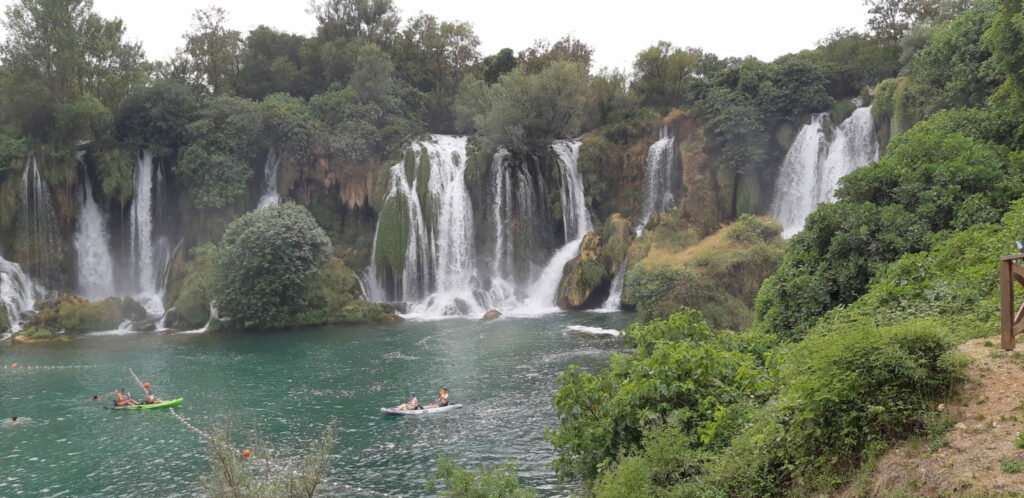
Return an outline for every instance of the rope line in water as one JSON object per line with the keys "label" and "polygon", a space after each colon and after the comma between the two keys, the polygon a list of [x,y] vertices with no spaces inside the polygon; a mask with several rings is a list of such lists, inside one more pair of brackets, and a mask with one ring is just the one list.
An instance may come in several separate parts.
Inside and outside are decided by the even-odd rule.
{"label": "rope line in water", "polygon": [[48,370],[71,369],[102,368],[110,367],[107,365],[77,365],[55,366],[33,365],[23,365],[15,363],[10,365],[6,364],[1,369],[14,371],[17,370]]}
{"label": "rope line in water", "polygon": [[[193,425],[183,416],[177,413],[174,409],[174,407],[168,407],[169,410],[175,418],[179,420],[182,424],[205,440],[208,441],[213,440],[211,436]],[[340,484],[347,489],[362,493],[376,496],[400,498],[402,497],[399,495],[393,495],[346,484]]]}

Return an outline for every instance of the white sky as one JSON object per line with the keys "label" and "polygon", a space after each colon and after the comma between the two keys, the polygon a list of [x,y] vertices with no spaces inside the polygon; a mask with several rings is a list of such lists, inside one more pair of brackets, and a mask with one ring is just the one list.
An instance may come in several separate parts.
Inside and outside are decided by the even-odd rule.
{"label": "white sky", "polygon": [[[615,2],[599,0],[395,0],[404,19],[424,11],[445,20],[470,21],[481,40],[481,55],[489,55],[507,46],[519,51],[541,38],[554,41],[566,34],[572,34],[595,48],[595,68],[606,67],[630,68],[636,53],[660,40],[669,41],[680,47],[695,46],[722,56],[755,56],[763,60],[771,60],[780,55],[809,48],[837,27],[862,28],[866,23],[866,9],[862,0],[619,0]],[[315,30],[315,20],[306,12],[307,0],[95,0],[95,11],[106,17],[120,17],[125,21],[128,38],[142,42],[148,58],[158,60],[169,58],[182,43],[181,35],[190,27],[192,11],[217,4],[228,11],[230,26],[245,33],[262,23],[280,30],[309,35]],[[7,7],[15,0],[0,0],[0,6]],[[1,27],[0,36],[7,37]]]}

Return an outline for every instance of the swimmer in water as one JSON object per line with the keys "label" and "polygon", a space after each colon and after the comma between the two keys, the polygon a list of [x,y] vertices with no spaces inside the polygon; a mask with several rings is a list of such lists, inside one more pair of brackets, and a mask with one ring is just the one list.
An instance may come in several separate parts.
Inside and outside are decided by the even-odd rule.
{"label": "swimmer in water", "polygon": [[14,415],[16,416],[12,416],[10,424],[12,426],[18,425],[20,423],[18,419],[18,416]]}

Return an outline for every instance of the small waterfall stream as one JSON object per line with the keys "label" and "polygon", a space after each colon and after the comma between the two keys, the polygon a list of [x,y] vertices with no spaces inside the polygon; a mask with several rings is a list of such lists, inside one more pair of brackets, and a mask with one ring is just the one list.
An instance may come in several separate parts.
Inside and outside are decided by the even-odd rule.
{"label": "small waterfall stream", "polygon": [[84,297],[91,300],[98,300],[114,295],[114,272],[112,258],[110,251],[110,238],[106,223],[106,217],[95,201],[92,192],[92,184],[86,172],[83,176],[80,209],[73,241],[77,259],[76,263],[78,292]]}
{"label": "small waterfall stream", "polygon": [[821,202],[833,202],[841,177],[879,158],[879,148],[869,107],[861,107],[832,131],[831,138],[826,132],[828,121],[828,113],[813,115],[810,123],[801,129],[786,155],[777,180],[770,212],[784,226],[783,237],[788,238],[801,231],[807,217]]}
{"label": "small waterfall stream", "polygon": [[637,228],[637,236],[641,235],[652,214],[663,212],[675,206],[675,201],[671,188],[673,179],[672,170],[675,160],[675,138],[669,132],[667,126],[663,126],[659,134],[659,140],[650,146],[646,156],[645,165],[645,198],[643,203],[641,220]]}
{"label": "small waterfall stream", "polygon": [[282,158],[280,157],[272,146],[268,151],[264,167],[263,192],[258,204],[258,209],[262,209],[280,203],[280,198],[277,189],[277,172]]}
{"label": "small waterfall stream", "polygon": [[21,331],[22,313],[33,309],[36,301],[44,298],[46,293],[45,288],[28,277],[18,264],[0,257],[0,303],[5,309],[11,324],[12,333]]}

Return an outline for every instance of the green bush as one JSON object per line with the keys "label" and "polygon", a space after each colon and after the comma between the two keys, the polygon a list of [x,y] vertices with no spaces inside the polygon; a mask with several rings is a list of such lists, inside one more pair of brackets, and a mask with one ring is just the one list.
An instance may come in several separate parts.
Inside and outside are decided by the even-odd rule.
{"label": "green bush", "polygon": [[445,497],[470,498],[531,498],[537,496],[537,493],[524,487],[518,479],[515,464],[509,464],[498,466],[486,466],[474,473],[459,466],[449,456],[441,455],[438,461],[438,471],[427,481],[427,492],[433,495]]}
{"label": "green bush", "polygon": [[287,203],[247,213],[231,223],[225,232],[215,262],[215,288],[216,304],[223,317],[229,317],[233,326],[244,329],[284,327],[295,324],[296,317],[305,309],[304,292],[309,277],[321,270],[330,261],[332,250],[330,240],[305,208],[296,204]]}
{"label": "green bush", "polygon": [[727,233],[727,238],[732,241],[741,244],[754,244],[762,242],[768,242],[779,237],[782,231],[782,227],[779,223],[772,221],[767,221],[752,215],[743,213],[736,222],[729,226]]}
{"label": "green bush", "polygon": [[217,247],[209,243],[191,250],[190,254],[193,259],[188,264],[187,273],[173,302],[173,306],[177,310],[181,327],[188,328],[198,328],[207,323],[210,317],[210,304],[214,300],[215,274],[214,264],[217,257]]}
{"label": "green bush", "polygon": [[[641,443],[645,429],[670,421],[681,430],[692,434],[707,433],[718,422],[722,409],[769,389],[764,370],[755,356],[732,347],[735,341],[733,332],[710,332],[699,313],[690,311],[671,316],[667,321],[633,328],[628,334],[630,343],[641,345],[634,354],[613,356],[607,369],[594,376],[573,366],[559,377],[559,390],[553,398],[560,424],[546,435],[560,454],[553,467],[563,477],[576,476],[593,479],[619,457],[637,448]],[[703,341],[677,340],[689,337],[708,337]],[[703,442],[695,436],[690,443],[698,448]]]}
{"label": "green bush", "polygon": [[332,259],[323,270],[309,278],[303,298],[306,307],[298,316],[296,324],[305,325],[316,325],[346,323],[372,323],[384,321],[390,314],[380,305],[362,300],[359,284],[354,274],[339,259]]}

